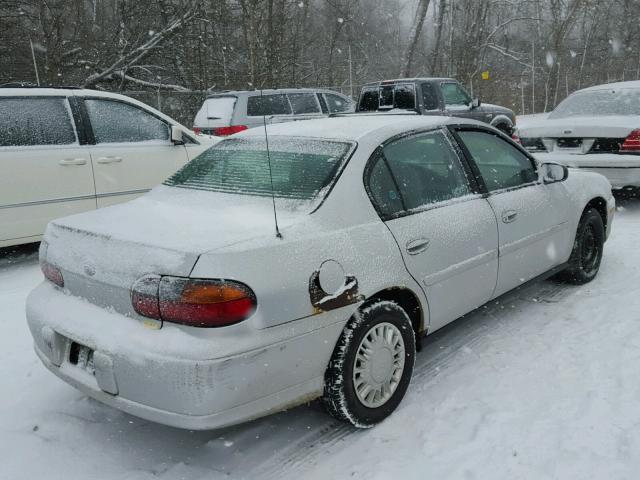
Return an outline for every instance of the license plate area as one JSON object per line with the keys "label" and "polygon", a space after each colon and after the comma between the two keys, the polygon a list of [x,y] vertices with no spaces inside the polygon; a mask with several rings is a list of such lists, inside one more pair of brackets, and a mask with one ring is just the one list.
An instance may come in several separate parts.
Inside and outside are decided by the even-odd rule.
{"label": "license plate area", "polygon": [[582,145],[582,139],[580,138],[557,138],[556,143],[558,148],[568,148],[566,149],[580,148]]}
{"label": "license plate area", "polygon": [[94,351],[90,348],[84,345],[72,341],[69,350],[69,358],[68,356],[69,363],[92,375],[95,375],[94,356]]}

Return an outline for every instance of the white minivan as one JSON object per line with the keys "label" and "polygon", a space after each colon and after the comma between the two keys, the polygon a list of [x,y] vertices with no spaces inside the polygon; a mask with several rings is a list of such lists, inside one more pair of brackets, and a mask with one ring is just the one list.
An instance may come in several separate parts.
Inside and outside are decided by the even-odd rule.
{"label": "white minivan", "polygon": [[67,88],[10,88],[0,88],[0,247],[39,241],[47,223],[53,219],[130,200],[151,189],[210,146],[212,142],[208,137],[196,136],[188,129],[153,108],[126,96],[91,90]]}

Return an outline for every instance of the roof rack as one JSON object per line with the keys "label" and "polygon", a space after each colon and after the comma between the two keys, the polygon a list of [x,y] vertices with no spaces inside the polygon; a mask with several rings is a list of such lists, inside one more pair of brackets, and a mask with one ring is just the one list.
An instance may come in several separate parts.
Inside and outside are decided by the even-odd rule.
{"label": "roof rack", "polygon": [[9,83],[0,84],[0,88],[41,88],[64,89],[81,89],[84,87],[75,86],[53,85],[39,85],[29,82],[7,82]]}
{"label": "roof rack", "polygon": [[360,116],[379,116],[383,115],[394,116],[411,115],[415,116],[420,114],[414,110],[403,110],[395,109],[392,111],[385,111],[359,112],[349,112],[333,113],[329,114],[329,118],[337,117]]}

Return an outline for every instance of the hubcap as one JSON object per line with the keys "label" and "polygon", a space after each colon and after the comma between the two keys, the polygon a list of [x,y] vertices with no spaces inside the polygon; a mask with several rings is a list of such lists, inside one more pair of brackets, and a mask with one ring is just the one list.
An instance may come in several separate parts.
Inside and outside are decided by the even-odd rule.
{"label": "hubcap", "polygon": [[400,330],[393,324],[385,322],[376,325],[369,330],[360,343],[357,350],[353,372],[353,381],[357,398],[366,408],[377,408],[386,403],[395,391],[401,379],[404,368],[405,356],[405,346]]}
{"label": "hubcap", "polygon": [[585,229],[582,237],[581,254],[581,264],[583,271],[589,273],[596,267],[599,257],[599,249],[597,244],[595,231],[593,226],[590,223]]}

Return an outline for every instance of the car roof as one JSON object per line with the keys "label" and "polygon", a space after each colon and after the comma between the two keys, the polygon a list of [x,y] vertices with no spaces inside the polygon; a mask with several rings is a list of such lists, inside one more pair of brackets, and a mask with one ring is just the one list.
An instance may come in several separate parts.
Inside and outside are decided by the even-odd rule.
{"label": "car roof", "polygon": [[385,83],[406,83],[422,81],[450,81],[457,82],[455,79],[447,77],[417,77],[413,78],[402,78],[383,80],[373,82],[369,82],[363,85],[364,87],[371,86],[376,86]]}
{"label": "car roof", "polygon": [[[391,136],[400,133],[423,128],[435,128],[449,124],[466,124],[488,126],[482,122],[454,117],[436,116],[425,116],[407,113],[399,114],[373,114],[369,113],[361,114],[354,113],[325,118],[267,125],[267,134],[274,136],[290,136],[310,138],[337,139],[356,141],[370,135]],[[237,136],[251,137],[264,136],[264,128],[253,128],[236,135]]]}
{"label": "car roof", "polygon": [[244,90],[228,90],[210,93],[206,98],[211,98],[229,96],[237,96],[241,95],[252,96],[261,95],[278,94],[301,93],[315,93],[319,92],[328,93],[336,93],[345,96],[339,92],[338,92],[324,88],[278,88],[280,89]]}
{"label": "car roof", "polygon": [[593,91],[615,89],[627,89],[625,88],[634,89],[640,89],[640,81],[636,80],[637,81],[631,81],[617,82],[605,84],[597,85],[583,89],[579,90],[574,93],[580,92]]}

